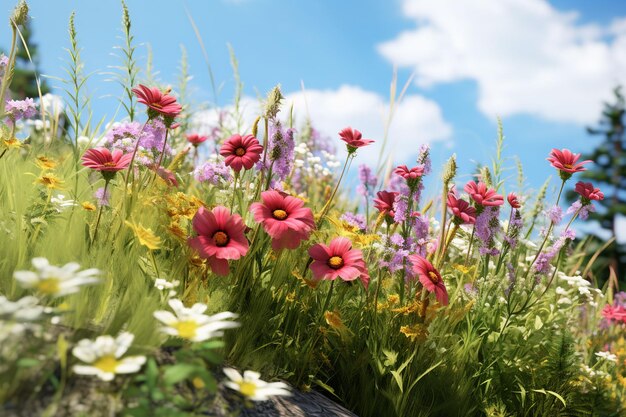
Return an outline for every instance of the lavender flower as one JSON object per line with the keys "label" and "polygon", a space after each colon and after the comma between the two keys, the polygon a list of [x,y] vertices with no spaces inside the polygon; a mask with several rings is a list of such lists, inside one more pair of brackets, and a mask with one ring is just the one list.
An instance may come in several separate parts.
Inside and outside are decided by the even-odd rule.
{"label": "lavender flower", "polygon": [[110,206],[109,200],[111,195],[109,190],[105,190],[104,186],[100,188],[95,191],[94,196],[97,200],[98,207],[99,206]]}
{"label": "lavender flower", "polygon": [[482,255],[487,255],[496,256],[500,253],[498,249],[495,248],[495,241],[497,233],[500,231],[499,214],[499,206],[488,206],[477,216],[475,225],[476,235],[479,239],[481,244],[478,252]]}
{"label": "lavender flower", "polygon": [[397,195],[394,201],[393,210],[394,208],[394,221],[399,223],[405,221],[407,217],[408,213],[408,194],[409,192],[408,187]]}
{"label": "lavender flower", "polygon": [[219,185],[221,181],[229,181],[231,178],[230,169],[222,162],[214,162],[208,161],[203,164],[199,166],[194,170],[193,174],[195,179],[199,182],[207,182],[213,185]]}
{"label": "lavender flower", "polygon": [[279,120],[273,120],[268,133],[270,139],[268,146],[268,156],[264,167],[262,160],[257,163],[257,169],[262,170],[269,170],[270,166],[272,167],[272,172],[275,176],[276,180],[272,183],[276,185],[287,177],[293,168],[295,142],[294,139],[294,129],[284,129]]}
{"label": "lavender flower", "polygon": [[431,164],[430,153],[430,148],[428,144],[421,144],[419,150],[419,154],[417,158],[417,163],[423,166],[424,169],[423,174],[424,176],[429,174],[432,168]]}
{"label": "lavender flower", "polygon": [[562,220],[563,216],[563,212],[560,206],[552,206],[547,212],[547,214],[551,221],[555,226],[559,224]]}
{"label": "lavender flower", "polygon": [[354,227],[357,227],[360,231],[364,232],[367,228],[366,221],[365,217],[361,214],[355,214],[351,212],[345,212],[340,218],[340,220],[344,221]]}
{"label": "lavender flower", "polygon": [[141,133],[141,125],[137,122],[125,122],[123,123],[114,123],[111,128],[104,137],[107,146],[113,149],[120,149],[127,153],[133,152],[137,141]]}
{"label": "lavender flower", "polygon": [[3,77],[7,68],[9,63],[9,59],[4,53],[0,54],[0,77]]}
{"label": "lavender flower", "polygon": [[540,253],[532,267],[538,275],[546,275],[551,271],[550,264],[553,259],[563,247],[568,240],[573,241],[575,238],[575,232],[570,229],[565,230],[553,244],[553,245],[544,252]]}
{"label": "lavender flower", "polygon": [[511,248],[515,249],[517,245],[519,237],[519,234],[523,226],[523,221],[521,215],[519,211],[514,209],[511,220],[509,224],[506,236],[504,238]]}
{"label": "lavender flower", "polygon": [[378,178],[372,172],[368,165],[363,164],[359,166],[359,177],[360,183],[357,187],[357,193],[365,197],[373,196],[373,194],[378,182]]}
{"label": "lavender flower", "polygon": [[27,98],[23,100],[7,100],[6,105],[5,111],[10,120],[10,121],[14,122],[18,120],[34,117],[37,113],[37,105],[32,98]]}
{"label": "lavender flower", "polygon": [[584,205],[578,199],[567,209],[566,214],[575,214],[578,210],[578,215],[580,219],[585,220],[588,218],[590,212],[595,212],[595,208],[592,204]]}

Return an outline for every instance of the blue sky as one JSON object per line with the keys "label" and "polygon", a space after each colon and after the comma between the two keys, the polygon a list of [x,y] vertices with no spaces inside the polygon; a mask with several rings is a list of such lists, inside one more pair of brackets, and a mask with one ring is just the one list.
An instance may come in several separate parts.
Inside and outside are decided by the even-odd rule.
{"label": "blue sky", "polygon": [[[212,101],[209,78],[199,45],[185,12],[185,6],[194,17],[205,43],[217,83],[223,85],[217,104],[229,105],[234,84],[226,44],[231,43],[238,57],[246,95],[253,97],[279,83],[302,115],[301,81],[307,88],[306,96],[315,123],[330,135],[348,124],[360,129],[369,138],[380,139],[383,124],[379,116],[387,101],[394,66],[398,66],[400,82],[416,74],[391,131],[398,162],[413,162],[421,141],[432,143],[435,167],[456,152],[462,174],[471,172],[475,161],[490,161],[496,134],[496,115],[502,115],[507,139],[505,157],[520,156],[531,186],[537,188],[553,171],[545,160],[552,147],[567,147],[577,152],[588,150],[597,140],[586,135],[584,127],[598,118],[602,100],[611,98],[611,87],[626,78],[626,1],[583,1],[501,0],[483,1],[369,0],[351,1],[223,0],[200,1],[128,0],[139,56],[145,58],[147,42],[154,48],[154,65],[162,81],[175,85],[181,45],[187,47],[196,103]],[[118,1],[31,0],[34,36],[40,47],[42,72],[60,77],[67,42],[67,20],[73,9],[86,72],[95,72],[89,85],[96,115],[112,117],[117,107],[113,96],[119,91],[115,85],[105,82],[107,67],[116,64],[113,46],[119,44],[121,12]],[[10,33],[6,27],[0,29],[0,45],[6,45]],[[11,6],[5,2],[0,11],[0,21],[6,21]],[[373,155],[360,155],[363,161],[374,161]]]}

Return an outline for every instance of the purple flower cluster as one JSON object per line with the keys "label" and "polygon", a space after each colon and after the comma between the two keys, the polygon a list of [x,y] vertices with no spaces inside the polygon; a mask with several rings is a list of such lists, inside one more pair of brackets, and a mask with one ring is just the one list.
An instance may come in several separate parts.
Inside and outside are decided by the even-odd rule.
{"label": "purple flower cluster", "polygon": [[351,212],[345,212],[340,218],[340,220],[344,221],[354,227],[357,227],[360,231],[364,232],[367,228],[365,216],[361,214],[355,214]]}
{"label": "purple flower cluster", "polygon": [[112,149],[120,149],[126,153],[133,152],[138,138],[141,134],[141,124],[137,122],[124,122],[122,123],[117,123],[113,124],[110,130],[106,134],[104,138],[108,147]]}
{"label": "purple flower cluster", "polygon": [[23,100],[8,100],[6,103],[5,111],[11,122],[14,122],[18,120],[30,118],[34,117],[37,113],[37,105],[32,98],[27,98]]}
{"label": "purple flower cluster", "polygon": [[511,220],[509,224],[506,236],[504,238],[511,248],[515,249],[517,245],[519,237],[519,234],[523,226],[523,222],[522,217],[519,210],[513,209]]}
{"label": "purple flower cluster", "polygon": [[361,164],[358,169],[360,183],[357,187],[357,193],[367,198],[373,195],[378,182],[378,179],[376,175],[372,174],[370,167],[365,164]]}
{"label": "purple flower cluster", "polygon": [[553,225],[557,225],[562,222],[563,216],[563,212],[560,206],[552,206],[547,212],[547,214]]}
{"label": "purple flower cluster", "polygon": [[221,180],[228,181],[231,179],[230,169],[222,162],[214,162],[208,161],[203,164],[198,166],[193,173],[195,179],[199,182],[207,182],[213,185],[220,185]]}
{"label": "purple flower cluster", "polygon": [[[154,118],[147,123],[140,135],[139,140],[139,148],[141,152],[138,153],[137,160],[144,165],[151,165],[156,163],[160,159],[160,155],[164,144],[166,133],[166,128],[162,118]],[[166,144],[164,153],[167,155],[172,155],[172,150],[168,143]]]}
{"label": "purple flower cluster", "polygon": [[294,135],[295,130],[291,128],[287,129],[283,128],[279,121],[273,120],[268,133],[270,139],[267,152],[268,157],[264,167],[262,160],[257,163],[257,169],[269,169],[271,166],[275,181],[273,183],[280,182],[287,178],[293,167],[294,159],[294,150],[295,146]]}
{"label": "purple flower cluster", "polygon": [[500,230],[499,213],[499,206],[488,206],[476,217],[475,230],[475,234],[479,239],[481,244],[478,252],[482,255],[486,255],[497,256],[500,252],[495,246],[496,237]]}
{"label": "purple flower cluster", "polygon": [[551,272],[550,263],[554,258],[563,247],[568,240],[573,241],[575,238],[575,233],[572,229],[568,229],[563,232],[550,248],[543,252],[539,254],[535,262],[532,266],[536,273],[542,275],[546,275]]}
{"label": "purple flower cluster", "polygon": [[3,77],[8,66],[9,62],[9,58],[4,54],[0,54],[0,77]]}
{"label": "purple flower cluster", "polygon": [[431,172],[432,168],[430,156],[430,147],[426,144],[422,144],[419,149],[419,153],[417,159],[417,163],[424,167],[423,176],[427,175]]}
{"label": "purple flower cluster", "polygon": [[382,235],[382,240],[383,248],[381,260],[379,262],[379,267],[388,269],[392,273],[396,272],[403,269],[406,273],[405,280],[409,280],[414,278],[414,274],[411,267],[404,267],[411,264],[407,257],[413,253],[410,248],[411,242],[406,242],[401,235],[396,233],[392,235],[387,239],[386,235]]}
{"label": "purple flower cluster", "polygon": [[104,186],[95,191],[94,196],[96,198],[98,206],[110,206],[110,205],[109,201],[111,196],[109,190],[105,190]]}
{"label": "purple flower cluster", "polygon": [[566,214],[575,214],[578,210],[578,217],[583,220],[586,220],[588,217],[590,212],[595,212],[595,207],[591,204],[586,205],[582,205],[581,201],[577,200],[567,209]]}

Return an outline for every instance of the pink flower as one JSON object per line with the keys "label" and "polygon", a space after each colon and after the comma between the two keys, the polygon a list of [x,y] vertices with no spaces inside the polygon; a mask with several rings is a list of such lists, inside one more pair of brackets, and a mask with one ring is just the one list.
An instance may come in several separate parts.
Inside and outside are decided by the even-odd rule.
{"label": "pink flower", "polygon": [[566,149],[559,150],[553,148],[548,159],[552,166],[559,170],[560,175],[563,180],[567,180],[574,173],[587,170],[582,165],[593,161],[589,160],[576,163],[582,154],[574,154],[570,151]]}
{"label": "pink flower", "polygon": [[474,224],[476,220],[476,209],[470,205],[467,201],[457,198],[454,193],[450,192],[447,198],[447,206],[454,216],[455,216],[457,224]]}
{"label": "pink flower", "polygon": [[262,224],[265,230],[272,238],[272,248],[275,250],[286,249],[295,249],[300,245],[301,241],[308,239],[310,234],[315,227],[315,222],[311,209],[304,207],[304,202],[298,198],[273,190],[269,190],[261,193],[262,203],[255,202],[250,206],[250,210],[254,215],[255,221]]}
{"label": "pink flower", "polygon": [[424,170],[424,166],[417,166],[409,169],[406,165],[399,165],[394,171],[394,173],[404,178],[407,182],[414,182],[420,178],[423,174]]}
{"label": "pink flower", "polygon": [[581,195],[583,204],[590,204],[591,200],[599,201],[604,199],[604,195],[598,188],[594,188],[593,183],[587,183],[580,181],[575,184],[575,192]]}
{"label": "pink flower", "polygon": [[393,208],[395,199],[399,193],[391,191],[380,191],[376,193],[378,197],[373,200],[375,209],[377,209],[386,216],[390,216],[392,218],[396,215]]}
{"label": "pink flower", "polygon": [[413,266],[413,270],[419,277],[420,282],[428,292],[434,292],[437,300],[443,305],[448,305],[449,300],[447,291],[440,274],[428,260],[418,255],[410,255],[409,258]]}
{"label": "pink flower", "polygon": [[465,185],[464,189],[477,204],[483,206],[501,206],[504,202],[503,197],[495,192],[495,190],[488,188],[485,183],[481,182],[477,184],[472,180]]}
{"label": "pink flower", "polygon": [[[168,94],[164,94],[156,87],[149,88],[140,84],[137,88],[133,88],[132,91],[137,97],[139,102],[149,107],[149,115],[151,118],[159,114],[169,118],[175,118],[182,110],[182,106],[176,102],[176,98]],[[150,116],[150,110],[154,111]]]}
{"label": "pink flower", "polygon": [[508,197],[507,195],[507,200],[510,206],[515,209],[519,209],[521,206],[521,204],[519,200],[517,195],[514,193],[509,193]]}
{"label": "pink flower", "polygon": [[84,166],[101,172],[105,179],[110,179],[114,176],[116,172],[124,169],[128,167],[132,158],[132,154],[123,154],[123,151],[119,149],[114,149],[112,153],[106,148],[93,148],[86,151],[82,157],[82,165]]}
{"label": "pink flower", "polygon": [[357,249],[352,249],[352,244],[349,239],[343,237],[333,238],[329,246],[322,244],[316,244],[309,249],[309,254],[313,260],[310,267],[312,271],[314,278],[319,280],[323,279],[330,280],[334,280],[338,277],[345,281],[352,281],[358,278],[363,284],[367,288],[369,284],[369,273],[367,268],[363,259],[362,251]]}
{"label": "pink flower", "polygon": [[612,322],[610,321],[621,322],[626,323],[626,309],[622,306],[618,306],[606,304],[602,311],[602,315],[607,321]]}
{"label": "pink flower", "polygon": [[231,167],[234,171],[239,172],[243,167],[247,170],[252,168],[253,165],[260,160],[261,154],[263,152],[263,148],[255,137],[251,135],[247,135],[243,137],[239,134],[235,134],[228,139],[222,146],[219,153],[225,158],[225,164]]}
{"label": "pink flower", "polygon": [[362,139],[362,135],[360,131],[357,130],[350,127],[347,127],[339,132],[340,139],[347,143],[347,148],[349,153],[355,152],[358,148],[366,146],[374,142],[374,140],[368,139]]}
{"label": "pink flower", "polygon": [[189,143],[196,147],[208,139],[208,137],[206,136],[201,136],[197,134],[187,134],[186,137]]}
{"label": "pink flower", "polygon": [[188,239],[188,244],[199,252],[200,257],[207,259],[213,272],[218,275],[228,275],[229,271],[228,260],[236,260],[245,255],[249,249],[249,245],[244,233],[246,228],[241,217],[237,214],[230,214],[228,208],[221,206],[217,206],[211,212],[201,206],[193,219],[193,227],[199,236]]}

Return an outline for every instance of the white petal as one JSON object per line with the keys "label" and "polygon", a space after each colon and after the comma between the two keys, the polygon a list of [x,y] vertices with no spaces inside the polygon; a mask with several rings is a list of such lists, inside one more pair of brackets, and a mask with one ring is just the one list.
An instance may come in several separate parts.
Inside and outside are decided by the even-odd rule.
{"label": "white petal", "polygon": [[174,312],[179,316],[180,316],[179,312],[184,312],[185,308],[181,300],[177,299],[172,299],[168,301],[168,303]]}
{"label": "white petal", "polygon": [[202,314],[206,311],[207,307],[207,305],[200,303],[195,303],[189,310],[194,314]]}
{"label": "white petal", "polygon": [[244,370],[243,379],[245,379],[247,381],[253,382],[257,381],[261,382],[260,379],[260,373],[250,370],[246,370],[245,372]]}
{"label": "white petal", "polygon": [[117,347],[115,351],[115,357],[118,358],[122,356],[126,352],[133,342],[134,336],[132,333],[127,332],[123,332],[118,335],[115,341],[117,343]]}
{"label": "white petal", "polygon": [[243,378],[240,373],[236,370],[232,368],[225,368],[224,367],[223,372],[231,381],[236,382],[240,382],[244,379]]}
{"label": "white petal", "polygon": [[35,273],[31,271],[15,271],[13,275],[15,279],[23,284],[27,284],[29,288],[35,284],[39,281],[39,276]]}
{"label": "white petal", "polygon": [[96,375],[100,373],[99,369],[92,366],[78,365],[74,365],[72,369],[73,369],[74,373],[84,375]]}
{"label": "white petal", "polygon": [[153,315],[155,318],[165,324],[170,326],[175,324],[178,323],[178,319],[175,315],[168,311],[159,310],[154,312]]}
{"label": "white petal", "polygon": [[133,356],[122,359],[116,368],[116,373],[122,374],[138,372],[143,364],[147,361],[145,356]]}
{"label": "white petal", "polygon": [[42,257],[36,257],[31,260],[32,264],[35,268],[40,270],[45,269],[49,266],[49,263],[47,259]]}

